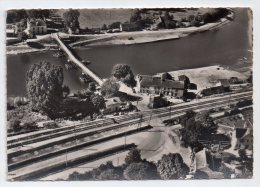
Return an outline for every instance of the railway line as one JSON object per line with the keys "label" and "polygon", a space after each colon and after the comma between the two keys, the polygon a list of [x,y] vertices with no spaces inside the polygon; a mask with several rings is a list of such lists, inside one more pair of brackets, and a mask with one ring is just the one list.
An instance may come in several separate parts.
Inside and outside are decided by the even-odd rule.
{"label": "railway line", "polygon": [[[204,109],[206,110],[212,108],[225,106],[228,104],[236,103],[244,99],[252,99],[252,91],[248,92],[232,95],[221,98],[189,104],[189,103],[179,106],[178,105],[174,106],[146,111],[138,112],[131,114],[122,116],[118,116],[113,119],[108,118],[89,122],[76,124],[72,126],[34,132],[19,135],[8,137],[7,145],[8,163],[8,168],[9,172],[33,164],[56,157],[68,152],[73,152],[82,148],[99,143],[110,140],[110,138],[116,138],[127,134],[139,132],[139,130],[148,129],[148,125],[141,127],[141,125],[135,128],[134,125],[156,118],[162,118],[180,114],[190,110],[199,110]],[[121,129],[125,129],[117,135],[108,135],[104,137],[95,139],[91,141],[84,141],[85,137],[91,136],[102,133]],[[76,140],[83,140],[81,143],[68,146],[61,149],[55,149],[55,146],[62,145],[75,141]],[[43,152],[38,155],[28,157],[28,154],[36,152]],[[24,154],[24,158],[17,161],[12,159],[20,156]],[[44,153],[44,149],[52,148],[51,152]],[[132,126],[132,130],[126,129]]]}
{"label": "railway line", "polygon": [[[113,120],[109,118],[101,120],[82,123],[76,124],[72,126],[40,131],[30,133],[16,136],[8,137],[7,140],[7,148],[9,149],[17,147],[28,144],[46,140],[52,138],[69,134],[86,130],[88,130],[106,126],[113,125],[115,122],[118,123],[136,118],[140,118],[141,116],[145,117],[147,115],[151,115],[168,111],[172,111],[173,113],[177,110],[182,109],[188,107],[185,105],[183,106],[172,106],[164,108],[150,110],[148,111],[144,111],[131,114],[122,116],[114,117],[114,120]],[[205,102],[196,103],[189,105],[188,106],[190,107],[201,105],[206,104],[204,103],[209,103],[209,101],[203,101]],[[244,93],[246,94],[242,94],[235,96],[233,96],[232,99],[239,98],[242,96],[251,95],[250,93]],[[220,101],[224,100],[222,99],[217,99],[213,101],[214,103]],[[226,98],[226,99],[230,100],[232,98]]]}
{"label": "railway line", "polygon": [[[75,139],[79,139],[96,134],[108,131],[117,129],[128,126],[133,125],[139,122],[143,122],[156,117],[162,117],[166,116],[170,114],[176,114],[185,112],[192,109],[192,110],[199,109],[203,106],[204,107],[211,106],[217,104],[224,104],[228,101],[225,100],[220,102],[216,101],[205,104],[198,103],[188,107],[189,108],[182,106],[174,109],[174,110],[167,108],[163,108],[159,110],[152,110],[152,112],[142,112],[138,114],[129,115],[125,117],[117,118],[118,123],[112,123],[111,119],[102,121],[89,126],[83,126],[78,125],[73,127],[73,129],[62,131],[63,129],[59,129],[61,132],[46,134],[36,137],[30,139],[20,140],[19,139],[15,142],[10,143],[7,145],[8,151],[8,158],[19,155],[28,153],[28,151],[39,150],[51,146],[72,141]],[[240,97],[250,98],[250,95],[240,95],[228,100],[230,101],[235,101],[242,98]],[[16,149],[20,147],[26,147],[21,150]],[[56,132],[56,130],[53,131]]]}

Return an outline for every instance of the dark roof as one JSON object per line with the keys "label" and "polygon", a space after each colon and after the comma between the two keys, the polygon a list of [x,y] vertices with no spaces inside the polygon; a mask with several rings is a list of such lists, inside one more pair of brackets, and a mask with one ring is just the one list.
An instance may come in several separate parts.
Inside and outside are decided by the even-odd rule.
{"label": "dark roof", "polygon": [[178,76],[179,81],[184,81],[188,79],[188,77],[184,75],[179,75],[181,76]]}
{"label": "dark roof", "polygon": [[159,77],[146,76],[142,76],[142,77],[140,81],[140,85],[143,86],[147,86],[145,87],[151,86],[158,87],[169,88],[180,89],[184,89],[184,82],[182,81],[177,81],[165,79],[164,80]]}

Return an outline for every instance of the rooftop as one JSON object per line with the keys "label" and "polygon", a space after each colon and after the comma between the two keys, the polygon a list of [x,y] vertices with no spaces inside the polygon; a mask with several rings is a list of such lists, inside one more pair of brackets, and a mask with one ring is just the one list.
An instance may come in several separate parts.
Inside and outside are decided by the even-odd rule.
{"label": "rooftop", "polygon": [[31,27],[32,26],[46,26],[46,23],[41,19],[32,19],[28,21]]}
{"label": "rooftop", "polygon": [[228,116],[221,118],[215,121],[220,125],[225,126],[232,128],[245,128],[246,122],[241,114],[237,114],[237,115]]}
{"label": "rooftop", "polygon": [[114,97],[106,99],[106,106],[113,105],[114,104],[121,103],[121,101],[119,97]]}
{"label": "rooftop", "polygon": [[150,87],[150,86],[157,87],[171,88],[178,89],[184,89],[184,81],[178,81],[166,79],[161,79],[160,77],[156,77],[144,75],[141,75],[140,78],[140,84],[141,86]]}

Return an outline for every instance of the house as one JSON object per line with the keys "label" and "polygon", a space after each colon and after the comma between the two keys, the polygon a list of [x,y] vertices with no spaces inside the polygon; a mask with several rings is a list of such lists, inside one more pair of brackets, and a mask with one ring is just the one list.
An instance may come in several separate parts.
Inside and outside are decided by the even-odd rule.
{"label": "house", "polygon": [[164,98],[161,96],[152,96],[149,98],[149,102],[148,107],[151,108],[160,108],[164,107],[169,106],[169,102]]}
{"label": "house", "polygon": [[114,97],[106,99],[106,107],[104,111],[102,112],[105,114],[107,114],[117,112],[121,110],[121,107],[122,103],[119,97]]}
{"label": "house", "polygon": [[79,29],[77,28],[68,28],[68,33],[71,34],[79,34]]}
{"label": "house", "polygon": [[238,114],[236,115],[229,116],[216,120],[216,121],[219,127],[219,131],[227,132],[225,133],[228,134],[234,134],[235,136],[236,142],[235,149],[245,149],[252,150],[253,148],[253,139],[252,126],[249,122],[245,120],[242,114]]}
{"label": "house", "polygon": [[161,75],[162,76],[155,75],[157,76],[141,75],[137,75],[137,91],[140,93],[154,94],[158,95],[162,94],[170,96],[173,96],[178,98],[182,98],[185,92],[185,86],[184,81],[177,81],[170,79],[166,79]]}
{"label": "house", "polygon": [[218,86],[222,86],[225,90],[229,89],[230,85],[230,83],[228,79],[218,79],[218,80],[215,86],[218,87]]}
{"label": "house", "polygon": [[181,81],[185,82],[184,83],[185,88],[187,89],[188,88],[190,83],[190,79],[188,77],[184,75],[180,75],[179,77],[178,75],[178,80]]}
{"label": "house", "polygon": [[29,36],[40,35],[46,34],[47,32],[47,26],[45,22],[41,19],[28,19],[27,22],[27,27],[25,31]]}

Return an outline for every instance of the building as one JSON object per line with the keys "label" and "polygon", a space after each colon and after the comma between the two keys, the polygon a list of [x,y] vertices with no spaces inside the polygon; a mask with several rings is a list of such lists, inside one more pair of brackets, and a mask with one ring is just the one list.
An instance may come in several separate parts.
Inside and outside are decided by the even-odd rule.
{"label": "building", "polygon": [[230,86],[230,83],[228,79],[218,79],[217,84],[216,82],[216,87],[221,86],[226,90],[228,90]]}
{"label": "building", "polygon": [[121,108],[122,103],[119,97],[114,97],[106,99],[106,107],[104,111],[103,112],[104,114],[115,113],[113,112],[118,112],[122,109]]}
{"label": "building", "polygon": [[169,102],[164,98],[160,96],[152,96],[149,98],[149,102],[148,107],[151,108],[160,108],[164,107],[169,106]]}
{"label": "building", "polygon": [[183,75],[179,75],[181,76],[178,76],[178,80],[181,81],[185,82],[184,83],[185,88],[187,89],[188,88],[190,84],[190,80],[187,76]]}
{"label": "building", "polygon": [[15,35],[14,25],[12,24],[6,24],[6,36],[9,37],[14,37]]}
{"label": "building", "polygon": [[45,22],[41,19],[28,19],[27,22],[27,27],[25,31],[29,36],[31,36],[45,34],[47,33],[47,26]]}
{"label": "building", "polygon": [[219,131],[221,131],[231,135],[233,134],[236,140],[235,150],[236,149],[245,149],[252,150],[253,148],[253,136],[252,127],[251,123],[247,120],[245,120],[242,114],[238,114],[236,115],[229,116],[216,120],[216,123],[217,121]]}
{"label": "building", "polygon": [[68,28],[68,33],[71,34],[79,34],[79,29],[77,28]]}
{"label": "building", "polygon": [[185,85],[184,81],[177,81],[170,79],[164,78],[164,76],[163,75],[159,76],[139,75],[137,77],[137,92],[142,93],[153,94],[158,95],[162,94],[164,95],[173,96],[178,98],[182,98],[185,92]]}

